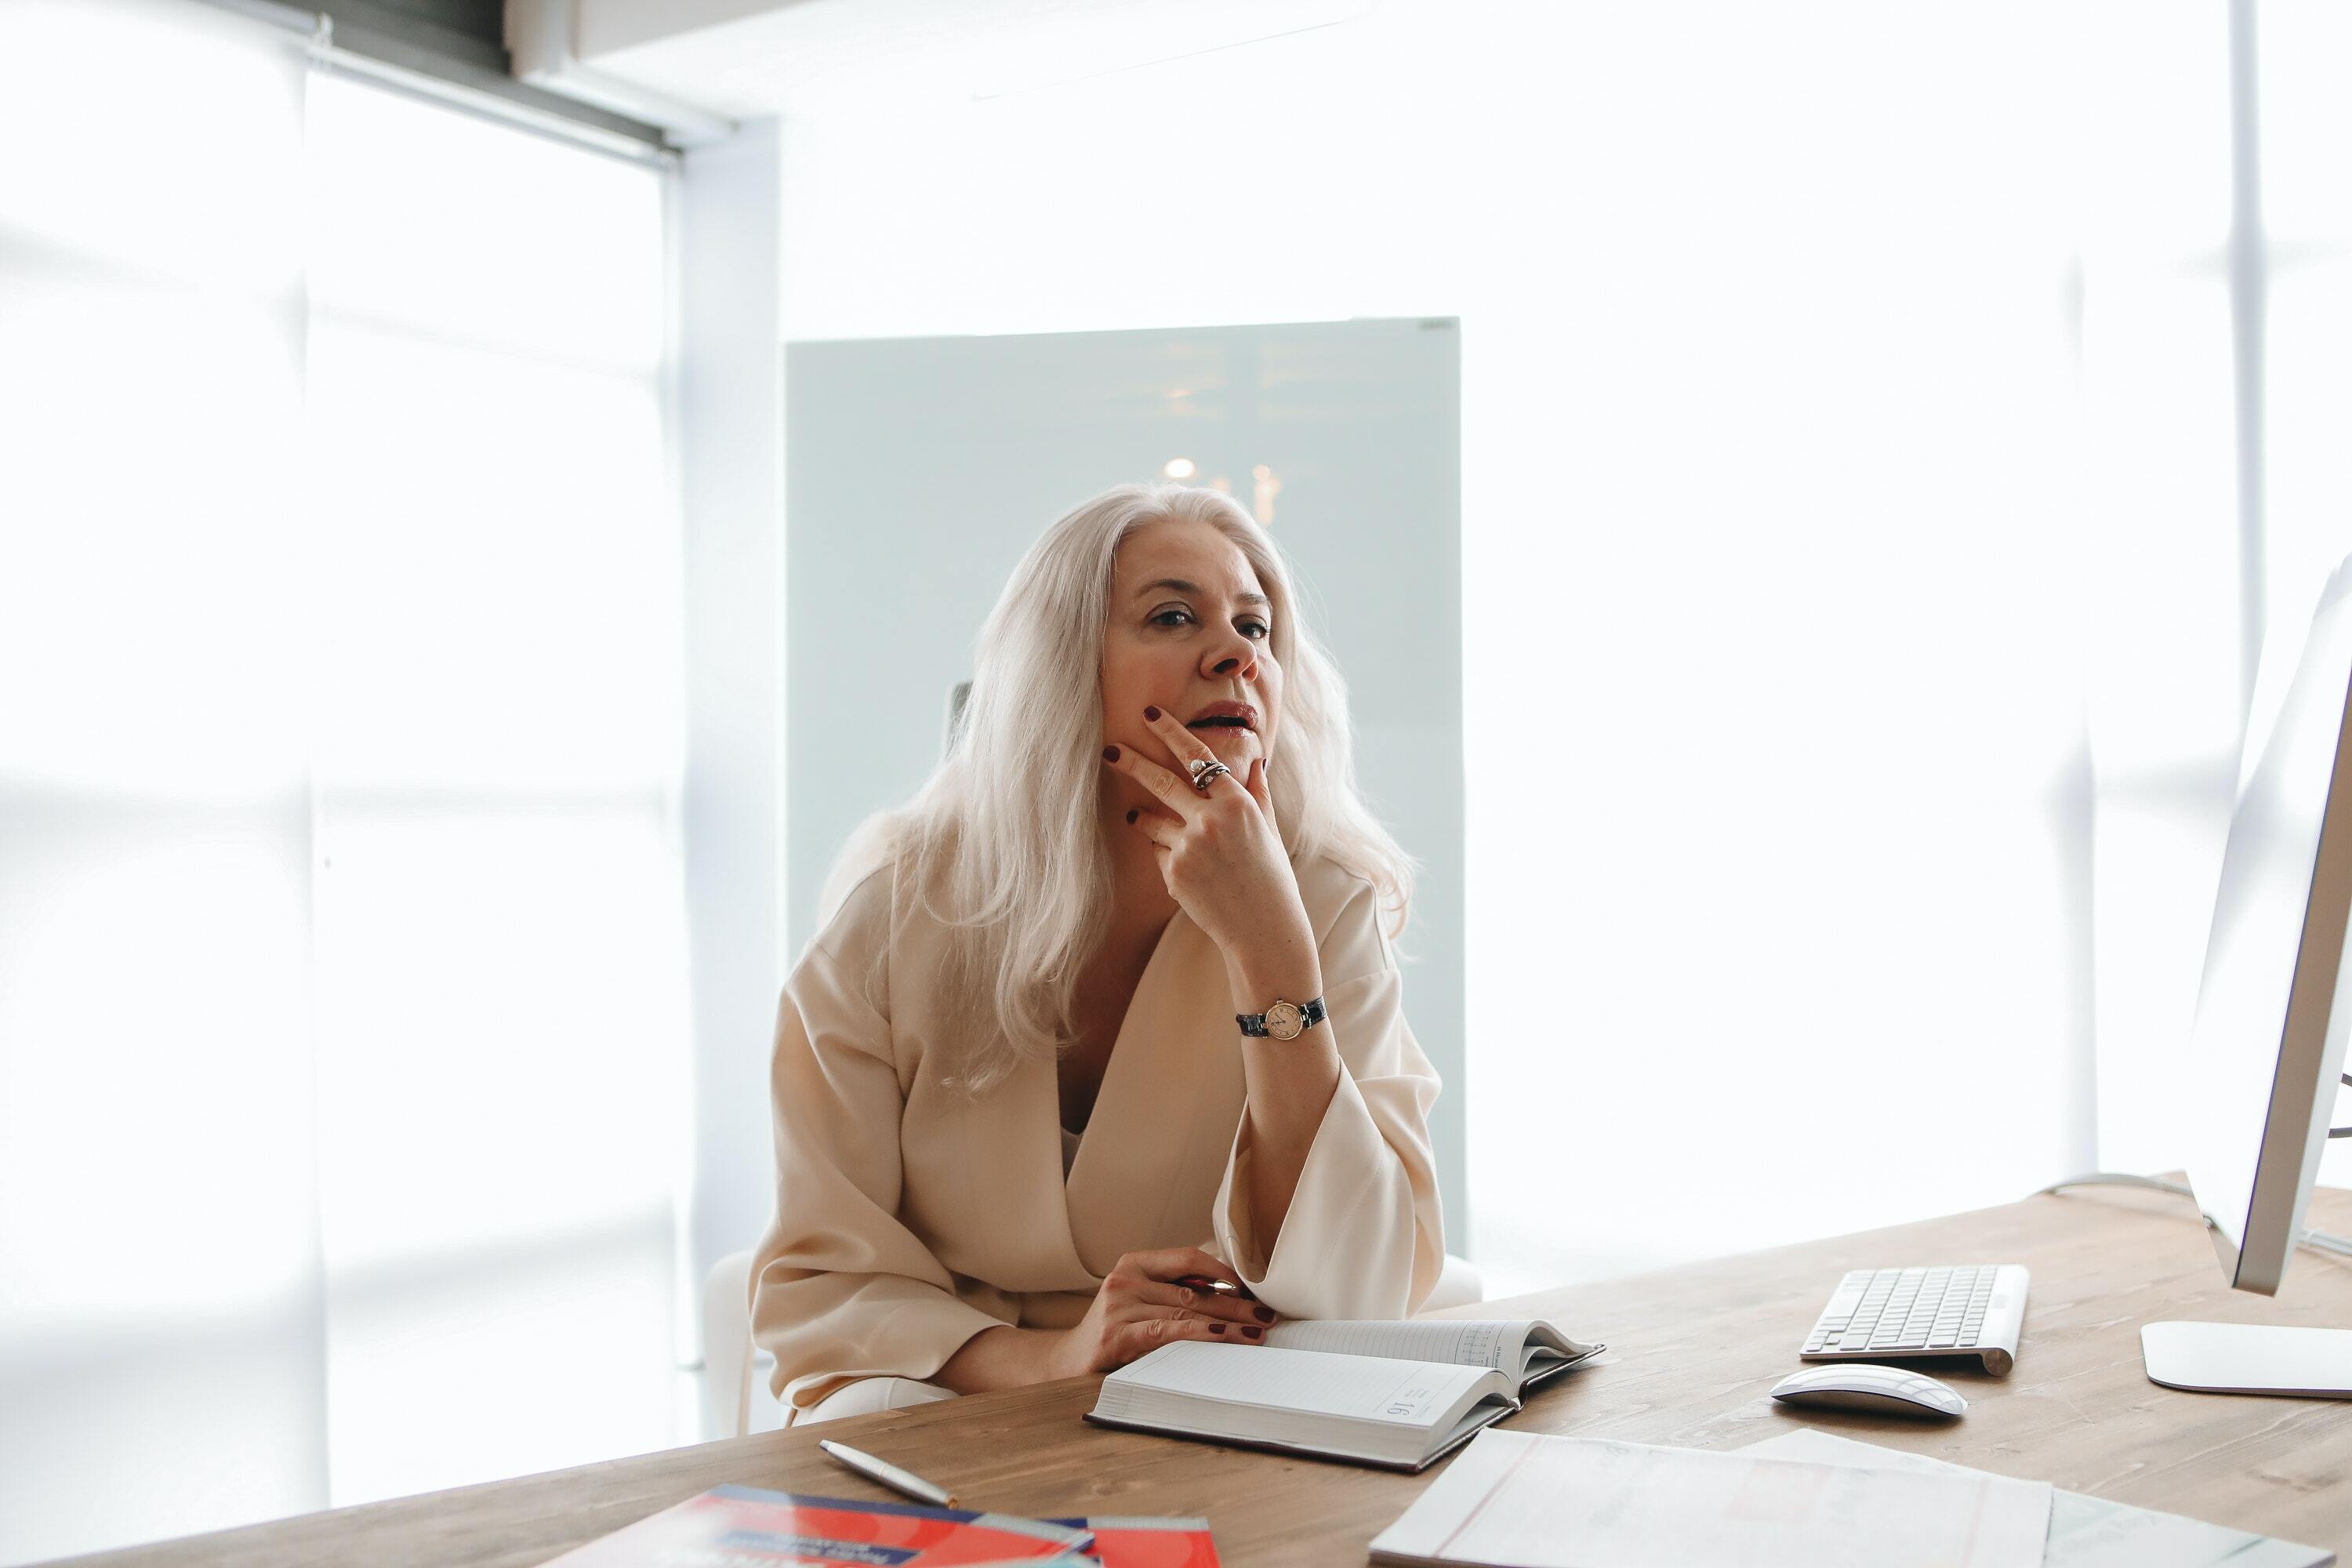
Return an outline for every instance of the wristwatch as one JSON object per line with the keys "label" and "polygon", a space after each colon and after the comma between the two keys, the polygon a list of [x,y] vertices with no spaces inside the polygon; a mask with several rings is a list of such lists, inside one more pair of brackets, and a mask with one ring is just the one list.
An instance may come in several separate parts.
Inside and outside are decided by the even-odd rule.
{"label": "wristwatch", "polygon": [[1328,1015],[1324,1000],[1318,997],[1303,1005],[1279,1000],[1259,1015],[1237,1015],[1237,1023],[1244,1037],[1274,1038],[1286,1041],[1297,1038],[1307,1029],[1326,1021]]}

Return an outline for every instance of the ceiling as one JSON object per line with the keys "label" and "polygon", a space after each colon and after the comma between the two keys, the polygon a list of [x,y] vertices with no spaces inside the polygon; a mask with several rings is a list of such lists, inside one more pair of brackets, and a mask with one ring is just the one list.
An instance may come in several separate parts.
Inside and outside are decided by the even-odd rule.
{"label": "ceiling", "polygon": [[571,62],[603,79],[729,120],[774,115],[810,117],[996,98],[1357,20],[1375,9],[1380,0],[509,0],[509,37],[514,37],[519,14],[567,37]]}

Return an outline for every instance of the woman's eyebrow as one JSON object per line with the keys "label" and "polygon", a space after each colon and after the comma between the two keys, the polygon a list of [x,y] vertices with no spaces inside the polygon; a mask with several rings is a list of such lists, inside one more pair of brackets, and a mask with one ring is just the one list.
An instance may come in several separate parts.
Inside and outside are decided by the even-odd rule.
{"label": "woman's eyebrow", "polygon": [[[1138,589],[1135,596],[1139,597],[1160,589],[1166,589],[1185,595],[1199,595],[1202,591],[1197,584],[1182,579],[1162,578],[1145,584]],[[1236,602],[1270,609],[1272,605],[1266,596],[1256,593],[1243,593],[1235,596]]]}

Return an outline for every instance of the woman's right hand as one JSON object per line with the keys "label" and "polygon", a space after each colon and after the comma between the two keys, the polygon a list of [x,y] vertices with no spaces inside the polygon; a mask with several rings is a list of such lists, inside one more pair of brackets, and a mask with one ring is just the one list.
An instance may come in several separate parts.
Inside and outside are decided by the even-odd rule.
{"label": "woman's right hand", "polygon": [[1265,1327],[1275,1320],[1274,1311],[1244,1297],[1232,1297],[1176,1283],[1185,1276],[1203,1276],[1247,1288],[1229,1267],[1200,1249],[1187,1247],[1125,1254],[1104,1280],[1082,1321],[1061,1335],[1053,1376],[1066,1377],[1118,1369],[1164,1344],[1182,1340],[1245,1344],[1262,1344]]}

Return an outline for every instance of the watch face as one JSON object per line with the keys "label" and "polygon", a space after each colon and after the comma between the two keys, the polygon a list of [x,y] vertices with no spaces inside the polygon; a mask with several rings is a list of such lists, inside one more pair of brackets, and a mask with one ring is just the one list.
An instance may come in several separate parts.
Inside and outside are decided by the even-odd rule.
{"label": "watch face", "polygon": [[1284,1040],[1296,1039],[1305,1028],[1303,1011],[1298,1005],[1286,1001],[1278,1001],[1267,1009],[1264,1016],[1264,1024],[1267,1034],[1272,1037]]}

